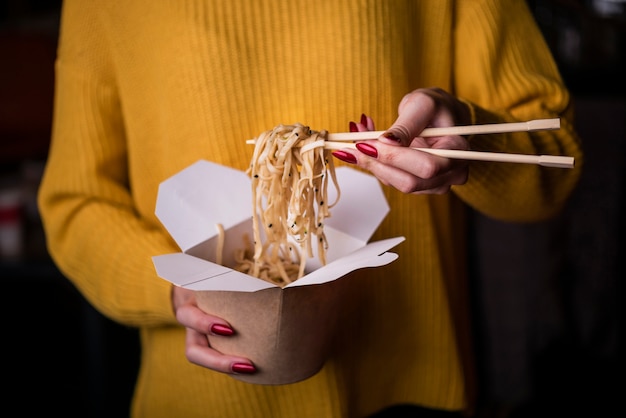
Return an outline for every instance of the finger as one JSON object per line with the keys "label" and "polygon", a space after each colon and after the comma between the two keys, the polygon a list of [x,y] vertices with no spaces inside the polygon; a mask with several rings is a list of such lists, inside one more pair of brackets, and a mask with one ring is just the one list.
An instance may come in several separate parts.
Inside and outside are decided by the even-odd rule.
{"label": "finger", "polygon": [[425,180],[413,187],[413,191],[409,192],[413,194],[444,194],[449,192],[454,185],[461,185],[467,183],[468,173],[468,169],[454,169],[439,176],[431,182],[429,180]]}
{"label": "finger", "polygon": [[[358,143],[357,148],[362,154],[354,153],[352,162],[369,171],[385,184],[390,185],[405,193],[427,192],[432,193],[444,193],[448,191],[451,185],[463,184],[467,181],[468,171],[466,161],[448,159],[419,151],[395,146],[386,146],[375,141]],[[371,144],[377,144],[376,148]]]}
{"label": "finger", "polygon": [[[404,193],[444,193],[448,191],[451,185],[460,184],[464,184],[467,180],[468,173],[467,164],[457,164],[456,168],[433,178],[429,178],[425,179],[391,165],[384,164],[371,157],[356,152],[350,149],[333,151],[334,156],[347,163],[356,164],[362,168],[369,171],[385,185],[393,187]],[[428,154],[425,158],[443,158]],[[401,149],[409,151],[405,148],[395,147]]]}
{"label": "finger", "polygon": [[459,162],[410,148],[399,147],[385,144],[378,141],[359,142],[356,146],[360,152],[374,159],[374,161],[364,160],[358,163],[365,168],[370,169],[372,165],[377,164],[392,166],[422,179],[431,179],[453,169]]}
{"label": "finger", "polygon": [[435,88],[417,89],[416,90],[404,96],[398,107],[398,117],[392,126],[385,132],[381,138],[382,142],[395,143],[408,147],[413,138],[417,137],[425,128],[430,126],[435,127],[450,126],[454,126],[454,108],[456,104],[449,95],[440,89]]}
{"label": "finger", "polygon": [[375,130],[374,122],[372,118],[364,114],[362,114],[359,122],[349,121],[349,132],[360,132],[371,131]]}
{"label": "finger", "polygon": [[398,118],[385,132],[381,138],[382,142],[394,143],[406,146],[410,144],[413,138],[417,136],[425,128],[436,111],[436,103],[430,96],[422,94],[413,94],[405,95],[399,106]]}
{"label": "finger", "polygon": [[349,131],[352,132],[361,132],[368,131],[368,130],[367,126],[362,123],[358,123],[351,121],[349,124]]}
{"label": "finger", "polygon": [[229,336],[234,334],[235,332],[229,323],[220,318],[206,313],[195,305],[186,305],[179,308],[176,312],[176,318],[181,324],[198,332],[205,335],[211,333],[216,335]]}
{"label": "finger", "polygon": [[463,184],[467,181],[467,170],[461,168],[448,171],[432,178],[421,178],[405,171],[389,166],[382,164],[372,164],[367,169],[385,184],[395,188],[400,191],[407,194],[443,194],[449,192],[451,186]]}
{"label": "finger", "polygon": [[229,374],[238,373],[254,373],[256,370],[253,364],[249,359],[238,356],[225,355],[210,347],[206,335],[200,333],[188,328],[186,335],[186,358],[192,363],[215,371]]}
{"label": "finger", "polygon": [[364,130],[369,131],[374,131],[375,129],[373,119],[365,114],[362,114],[360,123],[364,128]]}
{"label": "finger", "polygon": [[362,123],[355,123],[355,130],[352,132],[362,132],[369,131],[368,126]]}

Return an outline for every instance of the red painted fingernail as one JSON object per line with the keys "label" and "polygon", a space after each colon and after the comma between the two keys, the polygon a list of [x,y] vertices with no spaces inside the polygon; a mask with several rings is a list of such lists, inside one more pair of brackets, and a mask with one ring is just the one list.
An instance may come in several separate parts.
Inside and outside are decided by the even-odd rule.
{"label": "red painted fingernail", "polygon": [[361,124],[365,126],[367,126],[367,124],[368,120],[366,115],[364,114],[362,114],[361,117]]}
{"label": "red painted fingernail", "polygon": [[361,152],[371,157],[376,158],[377,158],[378,154],[377,149],[373,146],[369,144],[365,143],[358,142],[355,146]]}
{"label": "red painted fingernail", "polygon": [[400,139],[391,132],[385,132],[383,135],[384,137],[397,142],[400,142]]}
{"label": "red painted fingernail", "polygon": [[357,161],[355,156],[351,154],[344,151],[339,150],[337,151],[332,152],[332,155],[339,159],[339,160],[352,164],[356,164]]}
{"label": "red painted fingernail", "polygon": [[352,121],[350,121],[349,124],[349,131],[352,132],[356,132],[358,131],[356,123]]}
{"label": "red painted fingernail", "polygon": [[211,332],[217,335],[226,336],[230,336],[234,334],[234,330],[228,326],[223,325],[219,324],[213,324],[210,329]]}
{"label": "red painted fingernail", "polygon": [[231,367],[232,371],[236,373],[251,374],[256,372],[256,368],[252,364],[240,363],[233,363]]}

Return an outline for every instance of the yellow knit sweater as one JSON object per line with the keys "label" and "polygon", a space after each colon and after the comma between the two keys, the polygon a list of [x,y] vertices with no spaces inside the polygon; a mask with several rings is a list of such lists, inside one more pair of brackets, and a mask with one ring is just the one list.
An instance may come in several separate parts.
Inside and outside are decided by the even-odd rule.
{"label": "yellow knit sweater", "polygon": [[[581,150],[572,128],[570,97],[523,0],[394,0],[276,0],[94,1],[65,0],[58,56],[53,140],[39,200],[50,252],[59,267],[93,305],[112,319],[140,329],[142,348],[141,367],[132,409],[132,417],[273,417],[363,417],[393,403],[412,403],[455,411],[470,406],[473,398],[467,295],[464,218],[465,204],[497,219],[524,222],[544,219],[557,213],[578,180]],[[330,360],[319,374],[303,382],[281,386],[251,385],[189,363],[184,356],[184,329],[175,321],[170,300],[170,284],[156,276],[150,257],[179,250],[154,215],[158,183],[202,158],[245,170],[253,150],[244,140],[282,123],[300,122],[316,130],[343,131],[364,112],[373,117],[379,130],[393,123],[401,96],[417,87],[439,86],[472,103],[475,124],[561,117],[560,131],[477,136],[471,139],[473,149],[527,153],[577,156],[577,168],[571,170],[502,163],[472,163],[468,183],[443,196],[415,196],[384,189],[392,209],[373,239],[405,235],[406,241],[395,249],[400,259],[385,267],[355,273],[354,307],[341,318],[340,335]]]}

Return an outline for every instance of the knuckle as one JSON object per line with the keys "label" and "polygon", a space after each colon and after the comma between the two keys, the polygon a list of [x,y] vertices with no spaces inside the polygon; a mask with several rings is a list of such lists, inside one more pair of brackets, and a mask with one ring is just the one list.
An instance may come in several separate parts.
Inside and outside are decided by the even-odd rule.
{"label": "knuckle", "polygon": [[401,180],[395,184],[396,189],[403,193],[408,194],[416,192],[418,190],[419,182],[414,178],[407,176],[405,179]]}
{"label": "knuckle", "polygon": [[424,158],[418,166],[417,169],[419,177],[426,180],[431,179],[435,177],[439,174],[440,170],[439,166],[435,163],[434,158]]}

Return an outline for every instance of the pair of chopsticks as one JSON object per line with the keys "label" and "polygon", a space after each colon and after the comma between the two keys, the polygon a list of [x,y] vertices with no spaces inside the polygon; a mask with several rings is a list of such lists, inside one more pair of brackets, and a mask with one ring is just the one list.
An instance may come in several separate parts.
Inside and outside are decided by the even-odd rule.
{"label": "pair of chopsticks", "polygon": [[[425,148],[413,148],[413,149],[448,158],[480,161],[536,164],[547,167],[568,168],[574,167],[574,158],[566,156],[538,155],[515,154],[457,150]],[[420,137],[430,137],[450,135],[468,135],[532,131],[560,129],[560,119],[541,119],[524,122],[478,125],[460,126],[433,128],[426,128],[421,132]],[[362,132],[329,133],[324,148],[329,149],[355,148],[354,142],[378,138],[386,131],[366,131]],[[254,144],[255,140],[246,140],[246,144]]]}

